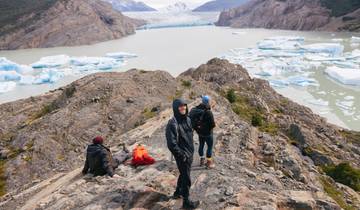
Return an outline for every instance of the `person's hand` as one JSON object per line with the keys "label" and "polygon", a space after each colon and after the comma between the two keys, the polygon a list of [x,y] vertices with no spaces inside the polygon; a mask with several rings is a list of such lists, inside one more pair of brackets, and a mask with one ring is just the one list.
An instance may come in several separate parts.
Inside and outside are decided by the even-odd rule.
{"label": "person's hand", "polygon": [[120,178],[120,176],[118,174],[114,174],[112,178]]}

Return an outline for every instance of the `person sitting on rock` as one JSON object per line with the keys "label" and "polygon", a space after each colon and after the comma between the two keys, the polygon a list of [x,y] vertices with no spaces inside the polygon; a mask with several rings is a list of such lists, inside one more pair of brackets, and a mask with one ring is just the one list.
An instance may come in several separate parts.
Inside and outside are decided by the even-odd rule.
{"label": "person sitting on rock", "polygon": [[173,198],[177,199],[183,196],[183,208],[188,209],[194,209],[198,207],[200,203],[199,201],[191,201],[189,198],[189,193],[191,185],[191,179],[190,175],[191,167],[193,160],[194,149],[193,136],[193,131],[190,118],[188,116],[188,109],[187,104],[184,100],[180,99],[173,100],[173,107],[174,117],[170,119],[166,127],[166,134],[167,144],[168,148],[172,154],[175,158],[178,169],[180,173],[178,178],[176,190],[174,193]]}
{"label": "person sitting on rock", "polygon": [[200,166],[205,165],[204,148],[206,142],[207,147],[206,158],[206,168],[214,168],[215,166],[214,162],[212,158],[213,143],[213,129],[216,127],[213,114],[211,110],[211,106],[212,102],[211,97],[206,95],[207,96],[202,96],[202,103],[194,108],[190,111],[189,116],[191,119],[193,128],[197,133],[199,137],[199,146],[198,151],[200,158]]}
{"label": "person sitting on rock", "polygon": [[98,136],[93,139],[93,143],[87,147],[87,151],[85,164],[82,172],[85,176],[85,174],[89,173],[95,176],[100,176],[107,175],[113,178],[114,174],[114,170],[123,162],[132,156],[123,144],[123,150],[117,153],[113,156],[111,153],[110,149],[103,145],[104,139],[100,136]]}

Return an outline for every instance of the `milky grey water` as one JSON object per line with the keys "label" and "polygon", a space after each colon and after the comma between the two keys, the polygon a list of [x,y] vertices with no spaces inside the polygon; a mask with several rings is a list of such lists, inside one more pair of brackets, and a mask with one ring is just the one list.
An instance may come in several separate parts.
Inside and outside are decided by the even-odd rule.
{"label": "milky grey water", "polygon": [[[199,27],[171,28],[144,30],[140,30],[134,35],[122,39],[105,42],[87,46],[69,47],[62,47],[46,49],[30,49],[11,51],[0,51],[0,56],[21,64],[30,64],[45,56],[62,54],[66,54],[70,56],[103,56],[107,53],[121,51],[136,53],[139,57],[128,60],[126,65],[115,70],[116,71],[124,71],[132,68],[136,68],[150,70],[162,70],[170,72],[174,77],[191,67],[196,67],[214,57],[221,55],[231,49],[243,47],[254,47],[258,41],[271,36],[288,35],[304,36],[307,43],[320,42],[329,42],[334,38],[343,38],[348,39],[355,34],[347,33],[311,32],[286,31],[259,29],[238,29],[224,28],[212,26],[203,26]],[[327,118],[329,122],[353,129],[360,130],[360,124],[357,115],[360,115],[360,88],[341,85],[330,79],[321,71],[315,71],[314,77],[319,83],[319,87],[297,87],[291,86],[279,89],[277,91],[287,97],[301,104],[308,106],[317,113]],[[55,88],[62,86],[82,77],[82,75],[68,76],[54,84],[49,84],[25,86],[18,85],[14,90],[6,93],[0,94],[0,102],[2,103],[41,94]],[[354,115],[346,115],[336,102],[343,99],[346,95],[354,97],[353,102]],[[325,107],[312,102],[310,101],[320,99],[325,100],[330,103]],[[345,43],[347,51],[354,49]],[[232,33],[241,31],[241,35]]]}

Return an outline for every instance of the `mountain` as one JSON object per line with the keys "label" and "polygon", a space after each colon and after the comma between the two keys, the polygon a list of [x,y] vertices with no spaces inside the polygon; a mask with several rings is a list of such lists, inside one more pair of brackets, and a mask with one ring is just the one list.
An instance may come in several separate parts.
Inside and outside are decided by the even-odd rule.
{"label": "mountain", "polygon": [[216,11],[221,11],[237,7],[249,1],[250,0],[215,0],[204,3],[203,5],[202,5],[198,7],[193,10],[195,12]]}
{"label": "mountain", "polygon": [[[243,67],[215,58],[196,68],[192,68],[175,78],[165,71],[148,71],[133,69],[126,72],[112,72],[89,75],[66,86],[43,95],[0,105],[0,140],[1,145],[0,190],[3,195],[0,199],[0,209],[54,209],[180,209],[181,201],[169,199],[174,190],[178,173],[166,146],[165,127],[172,114],[171,102],[173,98],[181,97],[189,101],[190,109],[199,103],[198,96],[207,93],[216,101],[213,111],[217,126],[213,132],[216,138],[214,149],[216,169],[207,170],[198,166],[199,160],[195,154],[192,174],[192,197],[202,201],[201,209],[360,209],[359,183],[360,173],[360,133],[327,123],[325,119],[313,113],[310,109],[293,102],[274,91],[267,81],[250,77]],[[86,144],[96,135],[105,136],[105,142],[115,152],[121,149],[120,144],[124,143],[131,149],[137,144],[144,144],[156,161],[154,165],[134,168],[128,165],[122,165],[114,172],[118,175],[112,178],[84,176],[80,175],[85,155]]]}
{"label": "mountain", "polygon": [[157,10],[149,6],[142,2],[139,2],[131,0],[104,0],[110,3],[113,7],[115,9],[122,12],[139,11],[155,11]]}
{"label": "mountain", "polygon": [[240,7],[225,11],[220,14],[219,19],[216,25],[221,26],[229,26],[239,28],[261,28],[278,29],[301,30],[313,30],[336,31],[360,31],[360,1],[356,0],[346,0],[342,1],[338,0],[315,0],[313,1],[307,0],[253,0]]}
{"label": "mountain", "polygon": [[175,13],[180,13],[188,11],[192,11],[191,10],[186,3],[182,2],[176,2],[175,4],[169,5],[166,7],[161,9],[160,11],[164,12]]}
{"label": "mountain", "polygon": [[94,43],[113,39],[117,39],[134,33],[137,26],[144,24],[144,21],[137,20],[124,16],[119,12],[112,9],[110,4],[102,1],[94,0],[42,0],[34,1],[19,0],[15,1],[11,0],[4,0],[0,2],[0,35],[2,38],[0,41],[0,49],[4,50],[24,48],[31,48],[81,45]]}

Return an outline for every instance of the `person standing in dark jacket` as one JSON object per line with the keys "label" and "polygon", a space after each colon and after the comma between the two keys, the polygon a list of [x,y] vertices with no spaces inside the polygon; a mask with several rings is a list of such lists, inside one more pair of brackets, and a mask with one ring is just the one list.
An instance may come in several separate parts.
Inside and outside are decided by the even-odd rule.
{"label": "person standing in dark jacket", "polygon": [[117,168],[118,164],[113,160],[112,155],[110,151],[110,149],[103,145],[103,141],[104,141],[102,137],[99,136],[93,139],[93,144],[89,145],[87,149],[86,159],[84,167],[82,171],[83,174],[91,173],[95,176],[102,176],[107,174],[111,177],[115,176],[114,175],[114,169]]}
{"label": "person standing in dark jacket", "polygon": [[[202,103],[191,110],[190,117],[193,123],[193,127],[198,134],[199,138],[199,146],[198,151],[200,158],[200,165],[202,166],[206,164],[206,168],[214,168],[215,166],[212,156],[213,145],[214,143],[213,130],[216,126],[211,108],[212,101],[210,96],[202,96]],[[204,150],[205,144],[207,145],[206,161],[205,163]]]}
{"label": "person standing in dark jacket", "polygon": [[174,193],[173,197],[177,199],[178,198],[183,197],[183,208],[188,209],[194,209],[198,207],[200,203],[199,201],[191,201],[189,198],[189,193],[191,185],[191,176],[190,178],[191,166],[193,161],[194,147],[193,136],[193,132],[190,119],[188,116],[188,109],[187,104],[184,100],[180,99],[173,100],[173,107],[174,117],[171,119],[169,121],[166,128],[166,133],[167,145],[174,157],[180,174],[178,178],[176,190]]}

